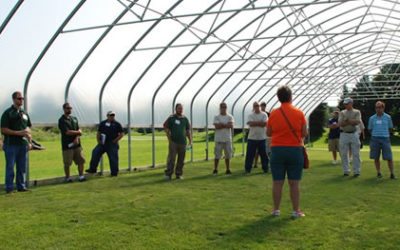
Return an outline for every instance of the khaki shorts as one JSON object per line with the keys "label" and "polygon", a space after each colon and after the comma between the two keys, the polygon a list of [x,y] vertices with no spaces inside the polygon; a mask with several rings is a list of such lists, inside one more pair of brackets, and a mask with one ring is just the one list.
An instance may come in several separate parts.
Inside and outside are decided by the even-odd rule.
{"label": "khaki shorts", "polygon": [[337,151],[335,152],[339,152],[339,138],[335,139],[329,139],[328,142],[328,148],[330,152]]}
{"label": "khaki shorts", "polygon": [[73,161],[76,165],[80,165],[85,163],[85,159],[83,155],[83,151],[81,147],[80,147],[73,149],[62,150],[63,158],[64,166],[66,167],[70,167]]}
{"label": "khaki shorts", "polygon": [[215,159],[221,159],[222,157],[222,151],[224,151],[225,159],[231,159],[232,157],[232,143],[230,142],[215,142],[215,149],[214,151],[215,155]]}

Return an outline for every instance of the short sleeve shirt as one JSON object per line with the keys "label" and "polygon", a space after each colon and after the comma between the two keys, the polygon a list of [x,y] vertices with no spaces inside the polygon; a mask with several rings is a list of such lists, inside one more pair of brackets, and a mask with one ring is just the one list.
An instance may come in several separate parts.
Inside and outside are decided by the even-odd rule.
{"label": "short sleeve shirt", "polygon": [[79,142],[79,144],[73,144],[74,141],[77,136],[75,135],[68,135],[65,133],[69,130],[79,130],[79,126],[77,117],[71,116],[66,117],[64,114],[59,118],[58,122],[58,126],[61,132],[61,137],[62,149],[65,150],[70,149],[77,148],[81,146]]}
{"label": "short sleeve shirt", "polygon": [[[334,129],[331,129],[329,130],[328,139],[338,139],[340,136],[340,128],[338,127]],[[331,125],[338,124],[338,118],[331,118],[330,120],[329,118],[328,124]]]}
{"label": "short sleeve shirt", "polygon": [[[25,128],[30,127],[32,126],[31,121],[29,116],[22,108],[18,109],[17,109],[13,106],[11,106],[11,107],[4,111],[4,112],[1,117],[1,128],[6,128],[17,131],[27,129]],[[4,142],[2,142],[6,145],[27,145],[28,143],[27,139],[24,137],[20,136],[8,135],[4,135]]]}
{"label": "short sleeve shirt", "polygon": [[[361,119],[361,115],[360,111],[356,109],[351,109],[353,110],[344,110],[339,113],[339,123],[340,123],[349,119],[362,121]],[[345,125],[347,126],[342,126],[341,129],[344,132],[349,132],[347,133],[356,132],[356,126],[354,125]]]}
{"label": "short sleeve shirt", "polygon": [[[265,126],[263,127],[251,127],[249,128],[249,132],[248,139],[253,140],[264,140],[267,138],[266,133],[266,128]],[[268,119],[268,117],[266,113],[261,111],[260,113],[254,113],[254,112],[248,116],[248,122],[262,122],[266,123]]]}
{"label": "short sleeve shirt", "polygon": [[271,144],[272,147],[276,146],[295,147],[303,145],[302,140],[302,129],[307,123],[304,115],[302,111],[298,109],[291,104],[287,103],[280,105],[292,126],[296,134],[297,139],[293,134],[290,128],[282,114],[279,109],[273,110],[268,121],[268,128],[272,129],[272,133]]}
{"label": "short sleeve shirt", "polygon": [[179,117],[176,115],[172,115],[167,119],[166,126],[171,132],[171,139],[174,143],[182,145],[186,145],[187,144],[186,137],[186,132],[190,130],[190,124],[188,119],[184,116]]}
{"label": "short sleeve shirt", "polygon": [[[214,137],[215,142],[231,142],[232,140],[232,132],[231,128],[225,128],[221,129],[216,129],[215,132],[215,139]],[[224,115],[219,114],[214,117],[214,124],[223,124],[234,123],[234,119],[232,115],[228,114]]]}
{"label": "short sleeve shirt", "polygon": [[368,124],[368,128],[371,132],[371,135],[375,137],[386,137],[386,138],[390,137],[390,129],[393,128],[393,123],[391,117],[391,116],[386,113],[385,113],[381,116],[377,116],[376,114],[370,117],[369,120]]}
{"label": "short sleeve shirt", "polygon": [[118,122],[116,121],[110,122],[107,120],[105,120],[100,123],[98,128],[98,132],[105,135],[105,144],[111,144],[113,140],[117,138],[119,135],[119,134],[123,132],[122,125]]}

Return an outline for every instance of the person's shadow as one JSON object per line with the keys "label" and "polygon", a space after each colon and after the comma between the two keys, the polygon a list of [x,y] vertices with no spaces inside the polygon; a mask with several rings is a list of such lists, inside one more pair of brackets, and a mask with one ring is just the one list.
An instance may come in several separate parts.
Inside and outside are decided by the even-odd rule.
{"label": "person's shadow", "polygon": [[214,238],[209,240],[211,240],[210,244],[214,245],[223,245],[227,242],[234,245],[244,247],[251,245],[255,243],[263,243],[268,242],[272,232],[275,233],[290,222],[294,220],[288,216],[282,215],[279,217],[274,217],[271,215],[267,214],[250,223],[245,224],[234,230],[229,231],[225,232],[216,232]]}

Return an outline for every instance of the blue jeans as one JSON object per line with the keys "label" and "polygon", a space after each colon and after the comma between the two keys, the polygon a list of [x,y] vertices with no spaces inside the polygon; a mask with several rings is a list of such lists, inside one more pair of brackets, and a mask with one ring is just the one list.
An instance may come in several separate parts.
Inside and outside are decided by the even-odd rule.
{"label": "blue jeans", "polygon": [[27,145],[10,145],[4,144],[3,149],[5,153],[6,166],[5,181],[5,187],[6,191],[11,191],[14,189],[13,182],[15,174],[14,171],[14,165],[16,165],[16,184],[18,190],[25,189],[26,185],[25,175],[26,171],[27,155],[28,149]]}
{"label": "blue jeans", "polygon": [[256,153],[257,150],[261,158],[262,168],[264,172],[268,172],[268,163],[269,161],[266,152],[266,140],[251,140],[249,139],[247,143],[247,149],[245,163],[245,171],[249,173],[251,172],[252,166]]}
{"label": "blue jeans", "polygon": [[93,172],[97,171],[97,168],[101,158],[104,153],[107,153],[109,160],[111,175],[115,176],[118,175],[119,169],[118,165],[119,163],[119,157],[118,155],[119,145],[114,143],[109,144],[103,145],[99,144],[93,149],[90,164],[90,170],[95,171]]}

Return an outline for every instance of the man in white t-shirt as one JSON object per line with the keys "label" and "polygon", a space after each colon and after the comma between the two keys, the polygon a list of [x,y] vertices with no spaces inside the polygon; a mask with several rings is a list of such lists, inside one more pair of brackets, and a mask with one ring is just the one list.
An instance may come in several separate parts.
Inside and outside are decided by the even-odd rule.
{"label": "man in white t-shirt", "polygon": [[248,137],[246,157],[245,164],[245,172],[250,173],[252,168],[252,164],[254,160],[257,150],[261,158],[262,168],[264,173],[268,173],[268,158],[266,152],[266,138],[267,140],[266,131],[266,124],[268,119],[266,113],[260,110],[260,106],[258,102],[253,102],[253,113],[248,116],[248,120],[247,125],[249,125],[249,132]]}
{"label": "man in white t-shirt", "polygon": [[220,105],[220,114],[214,117],[215,135],[215,152],[214,150],[215,156],[214,169],[213,174],[216,175],[218,174],[218,165],[219,161],[222,157],[222,151],[224,151],[225,160],[226,168],[226,175],[231,175],[230,166],[230,160],[232,157],[232,132],[234,121],[233,116],[227,113],[227,104],[223,102]]}

